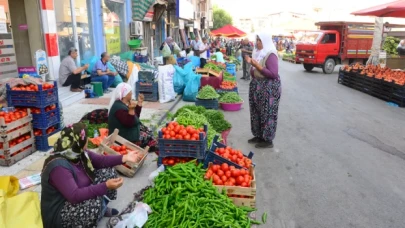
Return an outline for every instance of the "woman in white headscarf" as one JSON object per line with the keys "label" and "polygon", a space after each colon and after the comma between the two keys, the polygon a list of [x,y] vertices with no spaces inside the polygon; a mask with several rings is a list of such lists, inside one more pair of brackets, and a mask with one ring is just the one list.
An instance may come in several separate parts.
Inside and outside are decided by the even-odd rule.
{"label": "woman in white headscarf", "polygon": [[157,141],[154,139],[153,134],[147,127],[142,124],[140,120],[140,116],[142,108],[142,104],[144,100],[144,94],[139,94],[137,102],[132,99],[132,88],[129,84],[125,83],[120,83],[115,89],[111,98],[109,109],[108,124],[109,128],[109,132],[112,133],[115,129],[119,129],[119,135],[129,141],[134,143],[143,148],[149,146],[151,152],[156,150]]}
{"label": "woman in white headscarf", "polygon": [[262,33],[256,36],[256,47],[251,58],[246,55],[245,60],[252,65],[251,72],[252,80],[250,84],[249,95],[249,100],[251,120],[251,130],[254,137],[247,141],[252,144],[256,144],[255,148],[272,148],[277,126],[278,109],[281,93],[281,84],[280,77],[278,73],[278,54],[270,34]]}

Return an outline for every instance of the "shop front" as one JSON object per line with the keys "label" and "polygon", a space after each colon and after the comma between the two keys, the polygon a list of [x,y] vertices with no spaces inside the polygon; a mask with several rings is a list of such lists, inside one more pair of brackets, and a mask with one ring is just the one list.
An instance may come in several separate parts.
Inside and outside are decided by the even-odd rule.
{"label": "shop front", "polygon": [[0,0],[0,79],[9,78],[18,76],[18,70],[28,69],[34,67],[36,63],[35,56],[35,51],[45,49],[44,40],[42,36],[41,20],[40,15],[40,8],[37,1],[11,0]]}

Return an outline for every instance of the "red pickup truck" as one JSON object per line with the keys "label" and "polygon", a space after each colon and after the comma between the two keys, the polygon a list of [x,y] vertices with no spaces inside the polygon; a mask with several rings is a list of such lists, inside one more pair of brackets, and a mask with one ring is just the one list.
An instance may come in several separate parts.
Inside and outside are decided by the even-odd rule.
{"label": "red pickup truck", "polygon": [[306,32],[298,41],[296,47],[296,62],[303,63],[305,70],[310,71],[315,67],[321,68],[325,74],[331,74],[337,64],[349,64],[355,62],[360,62],[365,63],[371,53],[372,41],[373,41],[374,23],[343,22],[319,22],[315,24],[321,29],[317,31]]}

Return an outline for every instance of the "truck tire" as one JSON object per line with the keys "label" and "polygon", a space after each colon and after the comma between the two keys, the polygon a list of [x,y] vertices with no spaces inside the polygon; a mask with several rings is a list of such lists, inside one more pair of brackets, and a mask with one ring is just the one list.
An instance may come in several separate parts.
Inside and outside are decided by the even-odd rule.
{"label": "truck tire", "polygon": [[323,66],[322,67],[323,71],[325,74],[329,74],[333,73],[334,69],[336,65],[335,61],[333,60],[335,59],[329,58],[325,61],[325,62]]}
{"label": "truck tire", "polygon": [[314,67],[314,65],[310,64],[303,64],[304,67],[306,71],[310,72],[310,70],[311,72]]}

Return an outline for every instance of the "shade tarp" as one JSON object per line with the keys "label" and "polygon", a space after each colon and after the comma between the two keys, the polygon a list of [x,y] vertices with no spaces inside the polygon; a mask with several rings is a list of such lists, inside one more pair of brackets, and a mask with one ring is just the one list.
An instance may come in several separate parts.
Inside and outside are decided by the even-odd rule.
{"label": "shade tarp", "polygon": [[232,38],[242,37],[247,35],[246,33],[231,25],[226,25],[216,30],[211,31],[211,35],[214,36],[222,36]]}
{"label": "shade tarp", "polygon": [[132,3],[133,20],[142,21],[144,18],[149,9],[155,1],[156,0],[133,0]]}
{"label": "shade tarp", "polygon": [[357,16],[367,16],[386,17],[390,17],[405,18],[405,0],[398,0],[400,1],[396,1],[376,6],[350,13]]}

